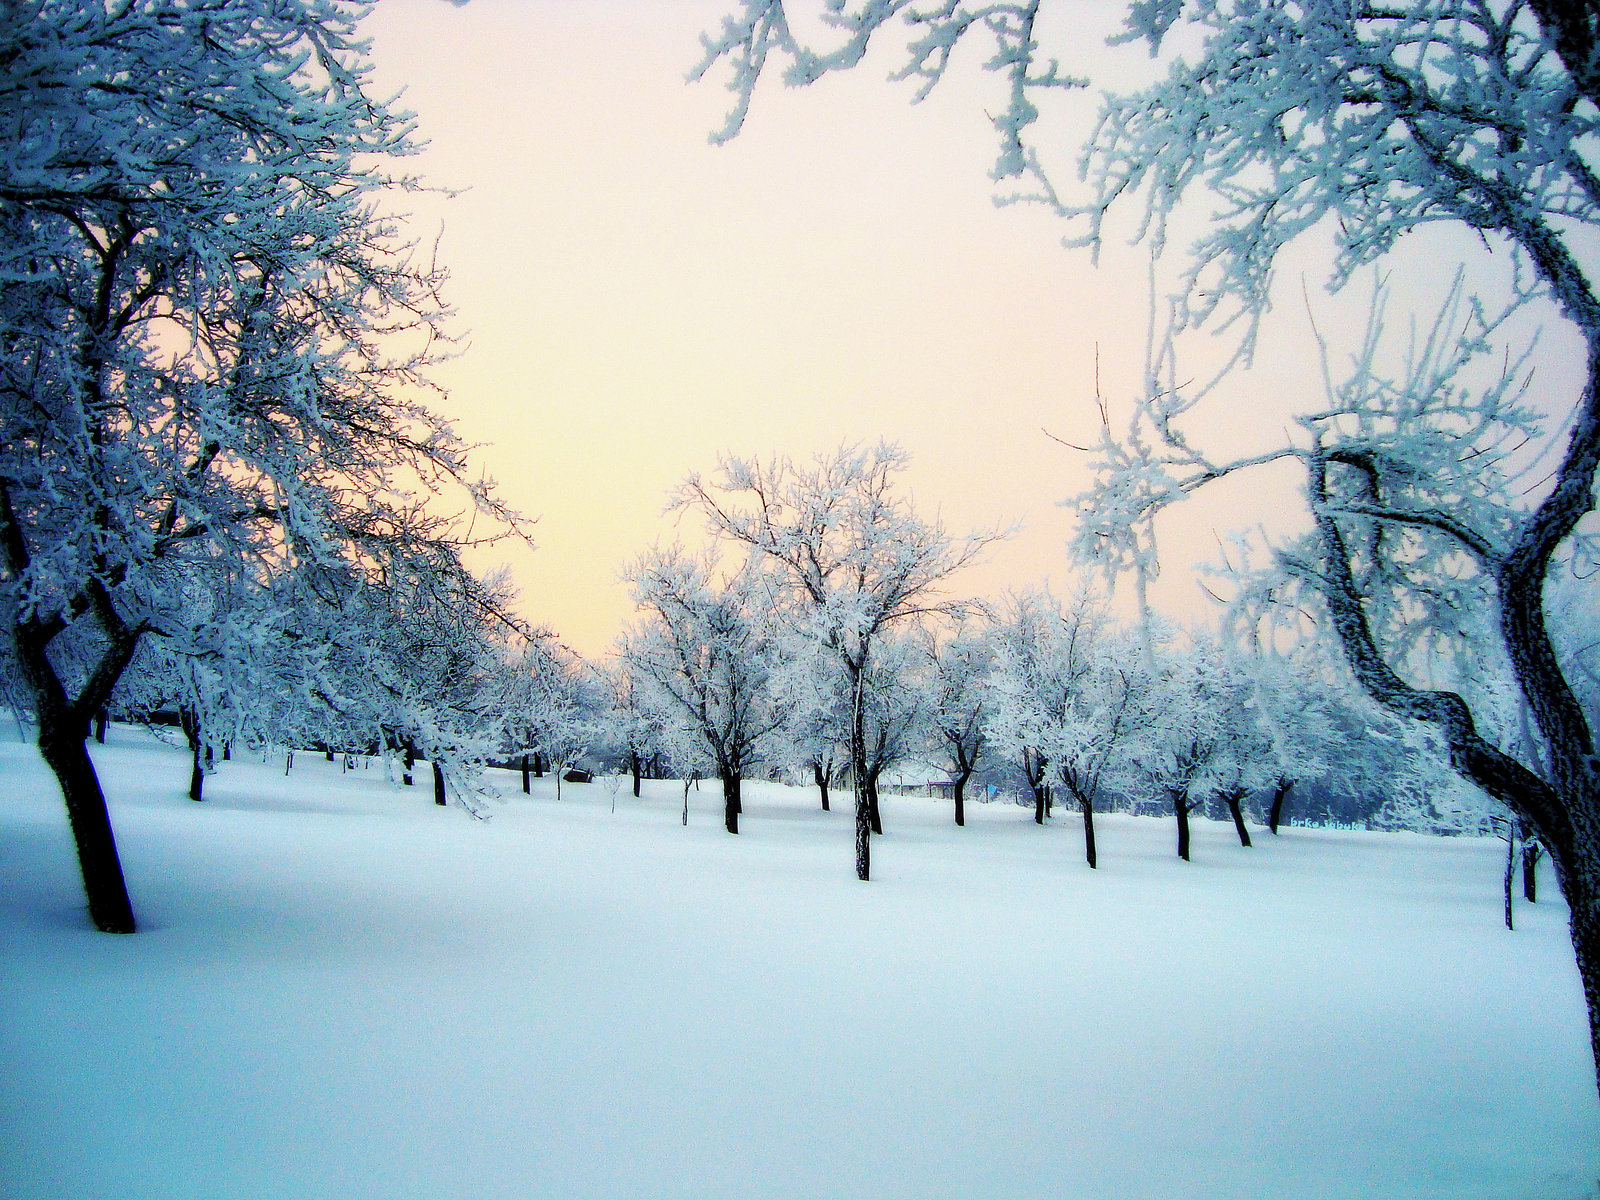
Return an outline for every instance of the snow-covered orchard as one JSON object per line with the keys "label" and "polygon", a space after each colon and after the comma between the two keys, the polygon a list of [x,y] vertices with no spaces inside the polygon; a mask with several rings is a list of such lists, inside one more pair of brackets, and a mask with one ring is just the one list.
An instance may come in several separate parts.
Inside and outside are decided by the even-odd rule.
{"label": "snow-covered orchard", "polygon": [[851,814],[821,812],[815,791],[747,783],[741,836],[725,834],[718,788],[691,791],[688,827],[677,782],[645,781],[643,793],[537,780],[526,798],[516,774],[496,772],[492,820],[475,822],[388,778],[381,763],[239,755],[217,767],[202,805],[187,800],[188,751],[115,724],[94,757],[106,782],[142,933],[113,939],[89,930],[59,796],[36,751],[8,731],[0,756],[0,1192],[12,1200],[270,1199],[417,1200],[1028,1197],[1140,1200],[1150,1197],[1567,1200],[1593,1196],[1599,1122],[1586,1050],[1586,1020],[1559,898],[1518,907],[1515,933],[1501,923],[1499,841],[1292,828],[1246,851],[1227,823],[1196,821],[1194,862],[1172,856],[1170,821],[1102,816],[1099,869],[1083,864],[1077,819],[1062,814],[1041,828],[1015,803],[973,803],[957,829],[947,800],[888,796],[870,885],[850,876]]}
{"label": "snow-covered orchard", "polygon": [[[1088,491],[1072,499],[1071,588],[972,598],[962,575],[1007,529],[953,532],[905,486],[906,450],[871,437],[805,458],[728,451],[671,490],[667,509],[702,526],[696,549],[658,543],[622,568],[640,612],[604,662],[584,661],[483,556],[530,533],[457,436],[433,373],[457,343],[441,264],[399,210],[427,184],[400,165],[423,147],[414,114],[374,91],[360,3],[332,0],[23,0],[0,11],[0,696],[18,736],[0,748],[0,1190],[8,1197],[590,1196],[1593,1197],[1600,1053],[1600,590],[1600,308],[1592,233],[1600,221],[1600,18],[1556,0],[1420,0],[1379,8],[1336,0],[1136,0],[1124,31],[1165,75],[1137,93],[1105,92],[1070,195],[1036,125],[1086,86],[1046,49],[1045,4],[829,0],[820,21],[791,26],[782,0],[744,0],[703,42],[696,77],[720,73],[733,98],[722,142],[744,123],[769,58],[793,85],[852,67],[883,42],[926,95],[962,44],[985,40],[1004,92],[995,177],[1060,217],[1072,243],[1095,250],[1116,220],[1149,247],[1147,359],[1136,395],[1100,396]],[[1342,347],[1309,316],[1316,370],[1285,379],[1272,442],[1246,451],[1203,435],[1285,299],[1273,268],[1290,243],[1328,236],[1327,290],[1374,269],[1364,332]],[[1150,610],[1160,523],[1194,493],[1264,473],[1294,476],[1301,529],[1223,541],[1212,620],[1173,624]],[[1471,245],[1398,335],[1382,270],[1417,228],[1443,223]],[[1533,334],[1548,330],[1589,381],[1551,395]],[[1210,334],[1225,333],[1222,363],[1199,378],[1179,362]],[[1197,204],[1204,231],[1174,263],[1161,254]],[[1385,829],[1304,829],[1297,815]]]}

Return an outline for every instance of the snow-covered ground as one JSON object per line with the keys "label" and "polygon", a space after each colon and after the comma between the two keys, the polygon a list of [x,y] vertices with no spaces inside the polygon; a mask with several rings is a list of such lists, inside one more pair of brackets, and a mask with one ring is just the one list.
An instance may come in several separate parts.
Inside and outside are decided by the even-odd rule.
{"label": "snow-covered ground", "polygon": [[888,797],[870,885],[853,879],[851,816],[817,811],[813,792],[751,785],[740,837],[723,833],[715,787],[694,793],[685,830],[677,784],[648,782],[642,801],[599,784],[508,793],[487,823],[433,806],[428,788],[397,789],[377,767],[347,773],[315,756],[222,764],[202,805],[186,800],[186,755],[126,729],[97,751],[142,932],[122,939],[89,931],[62,806],[52,779],[12,729],[0,749],[0,1194],[10,1200],[722,1198],[1327,1198],[1554,1200],[1593,1196],[1600,1169],[1600,1115],[1563,908],[1553,894],[1501,926],[1499,842],[1292,829],[1245,851],[1227,826],[1199,822],[1192,865],[1175,860],[1169,822],[1103,817],[1098,872],[1084,866],[1078,818],[1062,814],[1042,830],[1018,807],[971,804],[967,829],[954,828],[947,802]]}

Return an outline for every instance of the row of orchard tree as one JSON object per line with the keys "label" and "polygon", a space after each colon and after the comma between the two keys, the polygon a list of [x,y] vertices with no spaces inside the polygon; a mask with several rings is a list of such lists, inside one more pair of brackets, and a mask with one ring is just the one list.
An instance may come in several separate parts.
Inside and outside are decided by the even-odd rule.
{"label": "row of orchard tree", "polygon": [[[1084,86],[1045,43],[1046,0],[982,7],[859,0],[825,4],[820,47],[796,36],[781,0],[745,0],[705,43],[699,74],[725,65],[736,101],[724,138],[736,132],[769,63],[800,84],[852,66],[901,27],[902,76],[936,87],[963,40],[992,39],[984,64],[1001,77],[996,173],[1064,217],[1089,248],[1125,210],[1158,256],[1185,197],[1198,201],[1203,226],[1153,324],[1149,368],[1124,433],[1107,417],[1095,454],[1096,486],[1078,501],[1081,549],[1113,569],[1149,570],[1157,515],[1218,479],[1278,464],[1298,471],[1310,530],[1276,544],[1258,596],[1312,614],[1370,698],[1436,736],[1456,770],[1530,823],[1548,848],[1570,908],[1572,938],[1600,1063],[1600,782],[1591,673],[1575,657],[1592,645],[1592,610],[1600,440],[1600,310],[1591,234],[1600,221],[1600,18],[1594,5],[1538,0],[1411,0],[1383,7],[1336,0],[1136,0],[1124,36],[1146,42],[1161,76],[1137,94],[1105,94],[1071,194],[1034,133],[1056,95]],[[426,399],[425,371],[443,337],[438,269],[407,246],[384,206],[411,184],[391,164],[416,147],[410,115],[372,95],[356,26],[361,6],[329,0],[18,0],[0,15],[0,606],[6,611],[5,676],[63,790],[95,925],[108,932],[134,929],[105,804],[85,744],[92,719],[134,678],[188,676],[222,708],[199,719],[280,737],[311,711],[444,755],[484,721],[479,637],[503,615],[503,597],[461,564],[477,515],[518,530]],[[877,559],[833,537],[840,504],[895,517],[889,463],[862,490],[824,486],[808,508],[787,465],[730,461],[716,484],[688,481],[678,499],[771,570],[785,611],[844,684],[852,774],[866,777],[870,682],[898,628],[952,613],[938,585],[983,545],[915,522]],[[1272,308],[1279,252],[1321,232],[1334,242],[1330,287],[1382,262],[1423,225],[1455,226],[1492,258],[1492,289],[1461,276],[1435,322],[1419,322],[1397,365],[1383,350],[1381,297],[1347,364],[1324,342],[1322,370],[1282,382],[1295,407],[1280,443],[1256,453],[1208,452],[1192,418],[1224,400],[1226,374],[1195,386],[1178,358],[1193,334],[1232,328],[1244,362]],[[1535,383],[1514,333],[1530,319],[1565,339],[1580,383]],[[857,799],[857,871],[869,872],[871,809]],[[1082,51],[1069,15],[1063,54]],[[1442,654],[1454,675],[1418,670]]]}
{"label": "row of orchard tree", "polygon": [[726,828],[738,833],[743,777],[776,764],[800,769],[816,781],[826,808],[831,782],[849,780],[858,806],[858,875],[868,878],[870,836],[881,831],[879,782],[903,763],[931,766],[949,783],[956,824],[963,824],[967,784],[977,775],[1009,777],[1029,789],[1040,824],[1057,798],[1081,812],[1087,863],[1097,864],[1094,815],[1109,806],[1159,808],[1176,818],[1178,856],[1189,857],[1189,818],[1198,808],[1227,814],[1248,846],[1247,808],[1276,831],[1287,795],[1300,782],[1382,801],[1387,820],[1434,825],[1459,794],[1437,749],[1351,687],[1347,672],[1306,641],[1287,651],[1268,649],[1256,638],[1119,619],[1101,593],[1082,585],[1063,601],[1045,591],[1012,596],[997,604],[954,600],[945,593],[946,579],[995,534],[958,539],[920,517],[895,485],[905,455],[884,444],[847,448],[805,464],[725,460],[714,485],[692,477],[677,498],[705,514],[720,538],[703,553],[658,546],[626,569],[642,617],[620,641],[610,740],[634,762],[664,758],[676,774],[716,776],[722,783]]}
{"label": "row of orchard tree", "polygon": [[[703,43],[695,78],[718,71],[734,99],[719,141],[738,135],[765,76],[804,86],[887,53],[921,98],[975,57],[992,88],[984,103],[1000,144],[992,175],[1009,201],[1037,201],[1063,220],[1068,243],[1095,252],[1121,232],[1149,249],[1152,306],[1145,376],[1128,410],[1107,405],[1091,458],[1095,484],[1076,500],[1080,552],[1137,574],[1152,569],[1156,518],[1221,479],[1253,475],[1286,499],[1295,478],[1309,528],[1295,536],[1255,539],[1265,568],[1241,592],[1312,613],[1367,694],[1396,716],[1431,730],[1456,771],[1530,823],[1548,850],[1570,908],[1570,930],[1600,1065],[1600,770],[1591,674],[1576,660],[1592,642],[1593,621],[1572,620],[1573,592],[1592,614],[1597,553],[1596,485],[1600,470],[1600,300],[1594,232],[1600,221],[1600,8],[1591,0],[1130,0],[1114,43],[1141,43],[1151,62],[1143,87],[1106,77],[1071,0],[962,5],[893,0],[838,0],[811,22],[792,22],[787,0],[740,0]],[[1325,261],[1317,280],[1335,294],[1370,267],[1376,279],[1367,330],[1347,340],[1314,327],[1318,356],[1270,381],[1284,421],[1238,387],[1235,373],[1310,295],[1298,270],[1282,281],[1277,269],[1308,248]],[[1384,278],[1411,255],[1444,294],[1432,322],[1411,312],[1407,336],[1384,335]],[[1467,688],[1418,670],[1437,654],[1457,660],[1479,653],[1518,715],[1517,737],[1498,727],[1495,687]],[[1073,93],[1094,98],[1086,138],[1062,137]],[[1560,347],[1536,374],[1527,330]],[[1240,425],[1260,425],[1248,450],[1227,442]],[[1220,369],[1193,365],[1216,361],[1211,335],[1227,336]]]}

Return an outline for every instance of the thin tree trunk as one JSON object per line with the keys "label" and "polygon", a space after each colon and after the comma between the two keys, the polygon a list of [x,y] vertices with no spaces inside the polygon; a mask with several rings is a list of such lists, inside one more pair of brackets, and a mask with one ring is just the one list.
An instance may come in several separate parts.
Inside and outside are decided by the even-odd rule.
{"label": "thin tree trunk", "polygon": [[1225,792],[1224,798],[1233,821],[1242,846],[1250,849],[1252,842],[1242,812],[1242,794],[1234,791]]}
{"label": "thin tree trunk", "polygon": [[879,802],[878,783],[878,772],[874,770],[867,773],[867,789],[871,832],[875,835],[882,835],[883,831]]}
{"label": "thin tree trunk", "polygon": [[1094,824],[1094,811],[1092,802],[1088,794],[1080,794],[1079,798],[1083,814],[1084,824],[1086,859],[1088,866],[1092,869],[1097,868],[1097,857]]}
{"label": "thin tree trunk", "polygon": [[447,806],[445,778],[441,767],[436,760],[431,762],[434,790],[434,799],[437,806]]}
{"label": "thin tree trunk", "polygon": [[75,842],[91,920],[98,930],[109,933],[134,933],[136,927],[104,796],[86,746],[86,738],[56,728],[57,717],[41,710],[38,746],[45,761],[51,767],[61,788]]}
{"label": "thin tree trunk", "polygon": [[1295,786],[1296,780],[1280,777],[1274,789],[1274,793],[1269,812],[1269,828],[1271,833],[1276,836],[1279,832],[1279,828],[1286,799],[1290,791]]}
{"label": "thin tree trunk", "polygon": [[1526,901],[1530,903],[1537,903],[1537,868],[1539,860],[1543,853],[1543,847],[1536,837],[1525,837],[1523,841],[1522,866],[1523,893]]}
{"label": "thin tree trunk", "polygon": [[102,708],[96,712],[94,720],[94,736],[97,743],[103,745],[106,740],[107,727],[109,718],[106,709]]}
{"label": "thin tree trunk", "polygon": [[1190,827],[1189,818],[1190,810],[1186,796],[1180,793],[1173,798],[1173,805],[1176,818],[1178,835],[1177,848],[1178,857],[1184,861],[1190,861]]}
{"label": "thin tree trunk", "polygon": [[861,667],[852,670],[852,687],[854,698],[851,726],[850,747],[852,782],[855,796],[856,854],[856,872],[859,881],[870,881],[870,840],[873,829],[873,814],[868,791],[865,755],[865,733],[861,699]]}
{"label": "thin tree trunk", "polygon": [[814,779],[820,793],[822,811],[830,811],[829,785],[827,773],[819,760],[813,760],[811,764],[813,769]]}
{"label": "thin tree trunk", "polygon": [[640,798],[641,792],[641,782],[643,763],[640,755],[630,751],[629,755],[632,778],[632,793],[635,799]]}
{"label": "thin tree trunk", "polygon": [[414,742],[408,737],[405,743],[405,750],[403,776],[403,785],[408,786],[413,786],[413,771],[416,759],[416,751]]}
{"label": "thin tree trunk", "polygon": [[959,827],[964,827],[965,821],[965,787],[973,772],[971,766],[963,765],[956,778],[953,782],[953,791],[955,824]]}
{"label": "thin tree trunk", "polygon": [[1513,883],[1517,856],[1516,851],[1516,832],[1514,823],[1507,826],[1506,835],[1508,847],[1503,880],[1504,906],[1504,920],[1507,930],[1514,930],[1513,919]]}
{"label": "thin tree trunk", "polygon": [[529,754],[522,754],[520,761],[522,790],[524,794],[531,794]]}

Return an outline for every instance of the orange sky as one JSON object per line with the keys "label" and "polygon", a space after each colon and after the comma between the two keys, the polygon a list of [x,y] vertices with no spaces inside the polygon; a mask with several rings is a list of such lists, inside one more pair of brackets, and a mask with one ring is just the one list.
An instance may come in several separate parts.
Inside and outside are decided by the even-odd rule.
{"label": "orange sky", "polygon": [[[624,561],[674,528],[661,514],[667,490],[691,470],[711,471],[718,452],[807,456],[849,441],[889,437],[914,455],[909,484],[925,514],[938,512],[952,532],[1020,519],[1027,527],[960,588],[982,596],[1046,581],[1065,586],[1069,515],[1055,503],[1086,485],[1082,460],[1041,431],[1083,443],[1095,435],[1095,348],[1107,397],[1127,396],[1140,377],[1146,312],[1142,252],[1111,246],[1096,270],[1085,253],[1060,248],[1061,225],[1038,207],[995,208],[987,175],[996,148],[984,108],[997,106],[975,62],[915,108],[905,86],[886,84],[887,56],[801,92],[766,87],[742,136],[723,148],[707,144],[727,106],[720,80],[686,85],[700,30],[712,27],[732,0],[480,0],[458,8],[437,0],[383,0],[368,23],[380,91],[403,87],[432,147],[410,166],[458,195],[417,205],[417,236],[439,240],[468,348],[436,375],[450,395],[443,405],[511,504],[539,517],[537,552],[510,555],[526,617],[552,626],[581,654],[602,655],[632,609],[615,575]],[[1215,524],[1294,508],[1242,487],[1185,516],[1202,554]],[[1169,612],[1199,613],[1207,603],[1185,571],[1169,568],[1160,596]],[[1264,370],[1273,385],[1314,386],[1303,341]],[[1070,0],[1060,10],[1090,29],[1122,5]],[[1111,54],[1079,29],[1076,51],[1109,68]],[[1056,123],[1072,147],[1082,127]],[[1145,59],[1137,48],[1122,49],[1133,70]]]}

